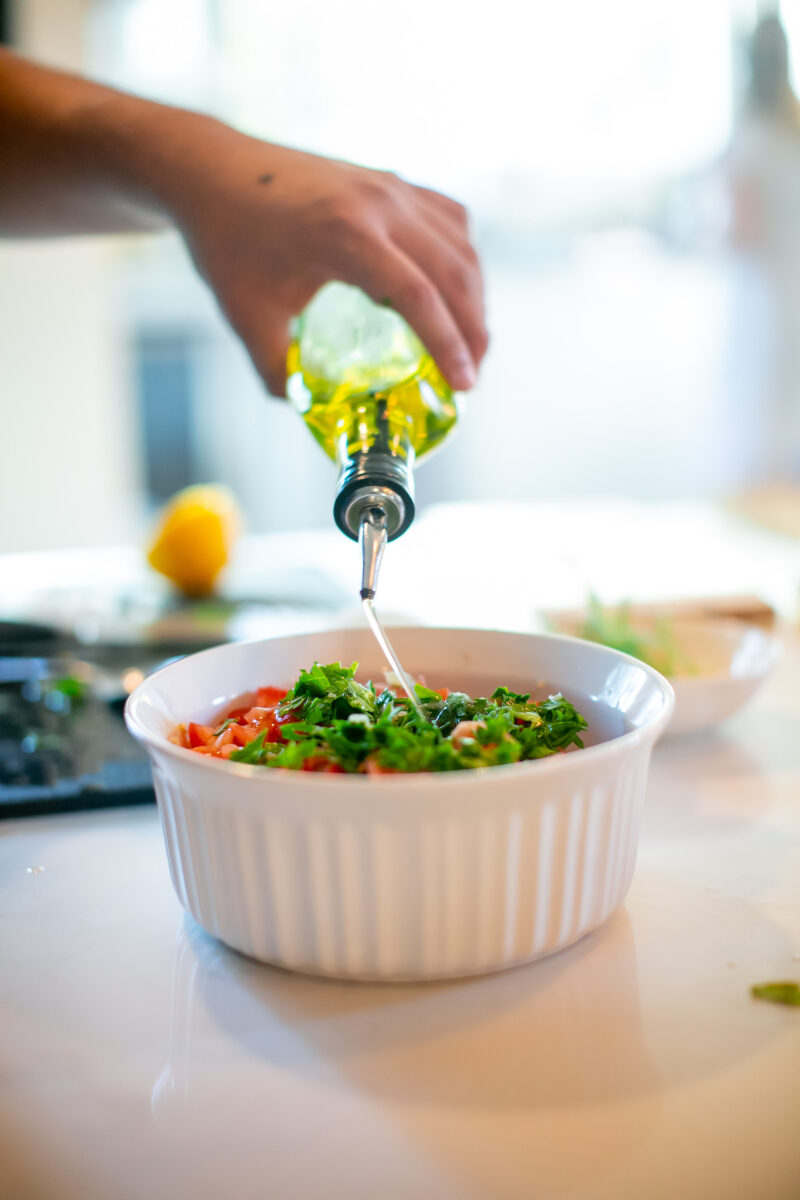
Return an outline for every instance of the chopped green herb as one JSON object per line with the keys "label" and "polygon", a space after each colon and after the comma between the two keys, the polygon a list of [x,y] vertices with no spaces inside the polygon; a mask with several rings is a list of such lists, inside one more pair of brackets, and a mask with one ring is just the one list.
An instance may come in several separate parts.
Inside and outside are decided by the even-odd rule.
{"label": "chopped green herb", "polygon": [[[530,696],[499,687],[491,696],[472,699],[464,692],[450,692],[444,699],[440,693],[418,684],[416,688],[422,716],[406,698],[387,688],[378,692],[372,683],[362,684],[355,679],[356,663],[344,668],[339,662],[325,666],[315,663],[309,671],[304,670],[277,708],[280,739],[266,741],[266,731],[229,755],[232,761],[293,769],[327,769],[352,773],[374,770],[386,772],[419,772],[463,770],[541,758],[583,744],[580,733],[587,728],[585,720],[561,694],[533,703]],[[451,738],[454,731],[463,721],[474,722],[474,736]]]}
{"label": "chopped green herb", "polygon": [[87,694],[87,685],[81,680],[75,677],[68,676],[57,680],[52,681],[49,685],[50,689],[60,693],[74,702],[78,703],[85,699]]}
{"label": "chopped green herb", "polygon": [[262,731],[248,744],[235,750],[231,753],[230,758],[235,761],[256,763],[261,761],[261,756],[264,752],[264,742],[266,735],[266,731]]}
{"label": "chopped green herb", "polygon": [[216,729],[213,732],[212,736],[216,737],[222,734],[229,726],[236,724],[236,720],[233,718],[228,718]]}
{"label": "chopped green herb", "polygon": [[751,988],[752,995],[756,998],[790,1006],[800,1006],[800,983],[792,981],[783,981],[779,982],[772,982],[756,985]]}

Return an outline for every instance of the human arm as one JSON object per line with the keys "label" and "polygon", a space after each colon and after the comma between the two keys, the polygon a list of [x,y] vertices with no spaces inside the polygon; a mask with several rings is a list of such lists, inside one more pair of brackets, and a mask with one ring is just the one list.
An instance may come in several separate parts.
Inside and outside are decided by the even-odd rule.
{"label": "human arm", "polygon": [[394,176],[247,137],[214,118],[137,98],[74,76],[39,66],[0,49],[0,235],[28,236],[155,229],[175,225],[184,237],[195,262],[273,394],[284,394],[288,322],[327,280],[337,278],[361,287],[376,300],[390,302],[413,326],[454,387],[470,388],[487,345],[480,266],[470,239],[467,212],[453,200]]}

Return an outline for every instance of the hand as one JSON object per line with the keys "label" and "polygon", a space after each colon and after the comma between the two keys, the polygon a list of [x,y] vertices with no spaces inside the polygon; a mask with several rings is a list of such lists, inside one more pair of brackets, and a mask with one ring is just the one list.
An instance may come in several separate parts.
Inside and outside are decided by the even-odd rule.
{"label": "hand", "polygon": [[273,394],[284,395],[289,322],[325,282],[336,279],[359,286],[378,302],[388,301],[412,325],[453,387],[469,389],[487,346],[480,267],[470,240],[465,210],[455,201],[387,174],[277,146],[245,136],[213,119],[130,96],[71,75],[38,66],[0,48],[0,231],[27,235],[159,228],[167,218],[181,229],[197,265]]}
{"label": "hand", "polygon": [[380,172],[258,141],[212,121],[200,139],[195,126],[187,135],[188,159],[179,135],[169,139],[174,152],[159,189],[169,214],[184,235],[198,269],[213,290],[225,315],[242,339],[272,395],[285,395],[289,322],[325,282],[335,279],[359,286],[376,301],[387,301],[411,324],[453,387],[470,389],[488,345],[479,261],[470,240],[467,213],[460,204],[431,190],[411,185],[391,173]]}

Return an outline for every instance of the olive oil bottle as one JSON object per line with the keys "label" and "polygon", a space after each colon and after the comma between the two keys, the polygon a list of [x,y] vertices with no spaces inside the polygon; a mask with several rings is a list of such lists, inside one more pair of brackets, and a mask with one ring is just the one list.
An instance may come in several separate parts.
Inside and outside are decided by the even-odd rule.
{"label": "olive oil bottle", "polygon": [[358,540],[364,512],[381,508],[385,514],[387,541],[407,530],[414,516],[413,471],[416,463],[437,448],[455,427],[459,413],[459,400],[414,332],[392,308],[376,304],[358,289],[335,281],[322,288],[295,321],[287,366],[287,395],[322,448],[340,469],[334,512],[335,521],[348,536]]}

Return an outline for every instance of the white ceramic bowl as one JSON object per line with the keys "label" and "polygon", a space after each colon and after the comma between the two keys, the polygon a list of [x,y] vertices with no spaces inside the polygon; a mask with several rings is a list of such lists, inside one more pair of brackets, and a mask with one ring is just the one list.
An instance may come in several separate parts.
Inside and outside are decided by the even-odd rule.
{"label": "white ceramic bowl", "polygon": [[568,945],[602,923],[622,901],[632,880],[650,752],[670,717],[674,699],[669,684],[651,668],[613,650],[567,637],[455,629],[393,628],[393,642],[406,668],[432,686],[448,686],[482,694],[500,683],[536,694],[561,690],[590,722],[586,748],[534,762],[452,773],[381,776],[316,775],[230,763],[194,754],[165,740],[178,721],[210,722],[238,696],[263,684],[288,685],[313,661],[359,661],[361,679],[382,679],[385,663],[367,630],[346,630],[219,647],[182,659],[148,678],[132,695],[125,710],[128,727],[149,751],[172,877],[178,898],[205,930],[245,954],[295,970],[351,979],[430,979],[492,971],[540,957]]}
{"label": "white ceramic bowl", "polygon": [[675,707],[667,732],[670,737],[702,730],[717,725],[739,710],[751,700],[769,673],[778,657],[780,648],[777,639],[759,628],[732,619],[708,620],[676,619],[671,625],[679,658],[691,666],[693,673],[670,676],[670,681],[675,693]]}
{"label": "white ceramic bowl", "polygon": [[[679,672],[667,676],[675,694],[674,710],[666,733],[668,737],[692,733],[718,725],[746,705],[753,697],[770,672],[781,652],[778,639],[756,626],[731,618],[669,618],[669,628]],[[549,618],[553,628],[570,635],[578,635],[586,617],[580,614],[564,614]],[[633,621],[633,628],[644,633],[652,632],[654,620],[643,617]]]}

